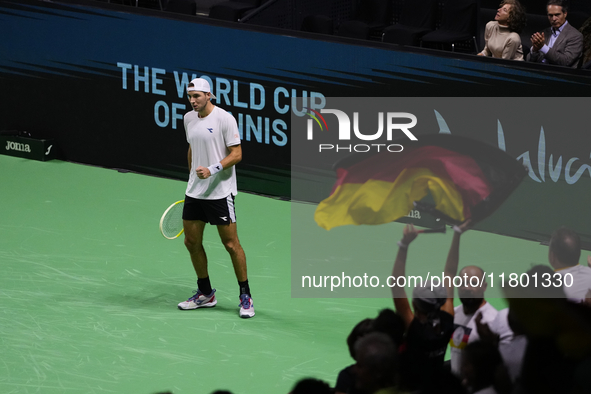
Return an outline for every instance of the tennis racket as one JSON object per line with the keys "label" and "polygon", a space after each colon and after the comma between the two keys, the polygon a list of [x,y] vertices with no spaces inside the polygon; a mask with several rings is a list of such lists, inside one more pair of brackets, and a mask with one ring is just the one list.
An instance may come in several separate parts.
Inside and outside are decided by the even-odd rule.
{"label": "tennis racket", "polygon": [[182,214],[184,205],[184,200],[182,200],[174,203],[166,209],[161,218],[159,227],[162,234],[165,238],[170,239],[174,239],[179,237],[184,231],[183,226]]}

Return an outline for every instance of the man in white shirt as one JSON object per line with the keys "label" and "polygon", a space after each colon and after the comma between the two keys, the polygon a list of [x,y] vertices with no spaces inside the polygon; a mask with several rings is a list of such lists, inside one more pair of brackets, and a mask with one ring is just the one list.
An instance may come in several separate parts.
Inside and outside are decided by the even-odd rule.
{"label": "man in white shirt", "polygon": [[550,239],[548,256],[549,262],[553,269],[562,276],[563,289],[566,296],[571,301],[579,303],[585,300],[587,293],[591,288],[591,268],[578,264],[581,254],[580,237],[573,230],[563,226],[555,230]]}
{"label": "man in white shirt", "polygon": [[195,294],[187,300],[178,304],[179,309],[186,310],[211,307],[216,306],[215,290],[211,286],[208,269],[207,257],[202,242],[206,222],[216,226],[222,242],[230,255],[239,286],[240,309],[239,316],[247,319],[255,315],[247,276],[246,257],[238,238],[234,205],[234,197],[237,193],[235,166],[242,158],[239,132],[236,121],[228,112],[212,104],[210,99],[216,97],[211,94],[209,82],[201,77],[191,80],[186,91],[193,110],[184,115],[184,123],[187,140],[189,144],[188,163],[190,174],[186,192],[183,216],[185,243],[198,279],[197,284],[198,288]]}
{"label": "man in white shirt", "polygon": [[491,322],[487,324],[481,322],[479,316],[476,317],[476,325],[481,340],[485,340],[497,345],[510,379],[514,384],[520,376],[522,364],[528,341],[526,336],[514,313],[508,307],[499,311],[495,319]]}
{"label": "man in white shirt", "polygon": [[[455,329],[450,341],[451,353],[451,369],[453,373],[459,376],[461,372],[462,352],[468,343],[476,341],[480,338],[477,331],[475,319],[478,315],[482,315],[482,322],[487,323],[491,322],[495,319],[498,312],[493,306],[484,299],[484,295],[487,285],[484,272],[481,268],[474,266],[467,266],[461,270],[459,276],[463,278],[462,286],[458,288],[458,296],[461,300],[462,304],[454,308],[454,323]],[[480,285],[471,287],[470,283]]]}

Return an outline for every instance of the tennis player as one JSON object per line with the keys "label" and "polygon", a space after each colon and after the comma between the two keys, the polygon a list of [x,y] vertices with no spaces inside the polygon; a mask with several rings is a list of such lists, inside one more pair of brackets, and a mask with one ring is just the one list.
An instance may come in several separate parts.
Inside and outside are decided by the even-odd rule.
{"label": "tennis player", "polygon": [[255,315],[254,308],[247,277],[246,257],[238,238],[234,205],[234,198],[237,192],[235,165],[242,159],[241,142],[236,121],[231,114],[211,103],[211,98],[216,98],[211,93],[208,81],[199,77],[191,81],[186,91],[193,110],[184,115],[184,123],[187,140],[189,144],[188,163],[190,174],[186,192],[183,214],[183,222],[186,245],[197,276],[197,292],[187,300],[178,304],[179,309],[186,310],[216,306],[217,302],[215,295],[216,290],[211,287],[206,253],[202,243],[205,224],[209,223],[216,226],[222,242],[230,255],[239,286],[240,307],[239,316],[247,319]]}

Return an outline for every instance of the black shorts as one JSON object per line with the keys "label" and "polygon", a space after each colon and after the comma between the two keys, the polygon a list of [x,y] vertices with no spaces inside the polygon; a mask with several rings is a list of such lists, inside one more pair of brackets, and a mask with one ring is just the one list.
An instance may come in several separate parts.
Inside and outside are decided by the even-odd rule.
{"label": "black shorts", "polygon": [[234,205],[234,195],[230,195],[226,198],[215,200],[196,199],[185,195],[185,201],[182,216],[183,220],[197,220],[212,224],[213,225],[223,225],[237,222],[236,220]]}

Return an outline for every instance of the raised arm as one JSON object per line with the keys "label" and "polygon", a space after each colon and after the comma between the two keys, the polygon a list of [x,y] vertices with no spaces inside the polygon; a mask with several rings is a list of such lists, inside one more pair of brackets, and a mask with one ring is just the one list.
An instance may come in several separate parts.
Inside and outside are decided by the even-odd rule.
{"label": "raised arm", "polygon": [[[405,268],[409,244],[417,237],[418,233],[412,224],[407,224],[403,230],[403,236],[400,242],[398,243],[399,247],[393,269],[392,276],[395,284],[398,277],[405,277]],[[391,287],[395,308],[397,312],[402,318],[407,329],[415,316],[410,306],[404,287],[393,286]]]}
{"label": "raised arm", "polygon": [[440,309],[452,315],[454,314],[454,308],[453,303],[454,295],[453,278],[457,275],[459,262],[459,250],[461,234],[466,231],[471,227],[471,221],[469,220],[458,226],[454,226],[454,232],[451,245],[448,254],[444,269],[445,279],[442,281],[447,291],[447,299],[443,306]]}

